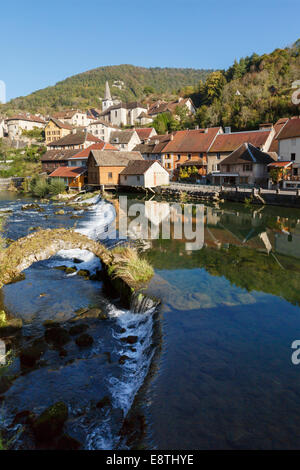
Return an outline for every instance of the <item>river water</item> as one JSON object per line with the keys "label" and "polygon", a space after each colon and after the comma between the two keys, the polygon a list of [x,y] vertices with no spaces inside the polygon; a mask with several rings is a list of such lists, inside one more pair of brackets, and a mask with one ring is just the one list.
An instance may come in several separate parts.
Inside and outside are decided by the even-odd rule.
{"label": "river water", "polygon": [[[159,311],[149,311],[138,314],[125,310],[105,292],[101,281],[93,281],[55,269],[59,265],[74,266],[75,258],[79,267],[95,271],[101,268],[91,254],[78,250],[63,251],[49,260],[36,263],[25,271],[25,280],[2,288],[2,304],[6,311],[24,320],[23,342],[44,334],[43,321],[50,319],[67,323],[77,309],[90,305],[99,307],[108,314],[108,321],[90,320],[88,333],[95,339],[92,347],[79,351],[73,341],[66,346],[67,356],[62,358],[56,350],[46,351],[41,366],[21,373],[17,351],[6,373],[17,376],[3,398],[2,427],[12,434],[19,429],[13,418],[19,411],[30,410],[37,414],[59,399],[68,404],[70,416],[65,429],[87,449],[140,448],[177,449],[283,449],[300,448],[300,367],[291,362],[291,343],[300,337],[300,210],[270,207],[250,207],[228,204],[204,206],[204,246],[201,250],[187,251],[185,239],[162,239],[148,240],[141,244],[143,252],[156,270],[147,291],[163,300]],[[72,227],[109,245],[116,244],[116,239],[106,240],[118,206],[96,199],[88,210],[74,211],[66,209],[64,215],[55,215],[58,205],[41,204],[45,212],[22,211],[20,206],[29,201],[19,200],[13,195],[3,194],[0,203],[0,210],[12,209],[5,226],[5,235],[13,240],[25,235],[34,227]],[[139,201],[148,213],[150,207],[162,215],[168,205],[167,201]],[[16,441],[15,448],[35,448],[30,433],[23,432]],[[97,404],[105,396],[109,396],[112,407],[97,409]],[[138,337],[137,343],[132,346],[121,340],[130,334]],[[127,358],[124,364],[118,361],[124,354]],[[13,343],[16,352],[19,345]],[[82,218],[71,218],[75,214]]]}

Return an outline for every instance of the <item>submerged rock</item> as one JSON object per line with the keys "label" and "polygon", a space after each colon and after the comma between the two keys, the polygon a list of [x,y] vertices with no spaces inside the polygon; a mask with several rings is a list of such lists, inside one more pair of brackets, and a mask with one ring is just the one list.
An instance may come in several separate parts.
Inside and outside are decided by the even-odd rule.
{"label": "submerged rock", "polygon": [[65,273],[67,274],[71,274],[76,272],[78,270],[74,267],[68,267],[65,269]]}
{"label": "submerged rock", "polygon": [[20,354],[20,360],[21,366],[29,367],[33,367],[36,363],[41,357],[43,353],[47,350],[47,345],[43,339],[39,339],[35,341],[34,341],[33,345],[23,349]]}
{"label": "submerged rock", "polygon": [[85,277],[89,277],[90,276],[90,272],[87,270],[81,269],[77,271],[77,275]]}
{"label": "submerged rock", "polygon": [[84,333],[77,337],[75,341],[77,345],[81,348],[93,346],[92,345],[94,341],[93,338],[89,335],[85,333]]}
{"label": "submerged rock", "polygon": [[51,327],[46,329],[45,334],[45,338],[47,342],[47,343],[51,343],[57,346],[62,346],[69,342],[70,340],[70,336],[68,332],[64,329],[60,327]]}
{"label": "submerged rock", "polygon": [[97,408],[101,409],[107,406],[111,407],[111,401],[110,399],[107,395],[103,397],[96,405]]}
{"label": "submerged rock", "polygon": [[119,361],[118,361],[120,365],[121,363],[121,365],[125,364],[126,361],[130,359],[128,356],[125,355],[121,355],[123,356],[120,356]]}
{"label": "submerged rock", "polygon": [[26,204],[22,205],[21,209],[22,211],[29,210],[36,210],[40,212],[44,212],[46,210],[40,206],[36,203],[32,203],[30,204]]}
{"label": "submerged rock", "polygon": [[81,323],[83,324],[78,324],[71,327],[69,331],[69,333],[71,336],[75,336],[79,334],[83,333],[89,328],[88,325]]}
{"label": "submerged rock", "polygon": [[32,427],[35,436],[38,441],[46,441],[51,440],[56,437],[60,434],[63,428],[64,424],[68,418],[68,409],[67,405],[63,402],[58,402],[48,408],[33,422]]}
{"label": "submerged rock", "polygon": [[135,344],[137,342],[138,338],[137,336],[129,335],[131,336],[121,338],[121,341],[129,344]]}
{"label": "submerged rock", "polygon": [[72,321],[76,321],[81,320],[87,318],[97,318],[103,320],[108,318],[108,317],[107,313],[103,312],[102,311],[100,308],[93,308],[89,309],[81,309],[75,312],[77,314]]}
{"label": "submerged rock", "polygon": [[66,212],[62,209],[59,210],[55,212],[54,211],[54,215],[64,215],[65,213]]}

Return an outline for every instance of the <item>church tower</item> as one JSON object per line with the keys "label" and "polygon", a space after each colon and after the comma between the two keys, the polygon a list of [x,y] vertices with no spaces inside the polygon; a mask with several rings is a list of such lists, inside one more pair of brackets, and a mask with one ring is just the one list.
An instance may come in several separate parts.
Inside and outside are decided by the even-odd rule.
{"label": "church tower", "polygon": [[105,88],[104,98],[102,101],[102,111],[104,111],[109,108],[109,107],[113,105],[113,103],[111,95],[109,86],[108,81],[106,81]]}

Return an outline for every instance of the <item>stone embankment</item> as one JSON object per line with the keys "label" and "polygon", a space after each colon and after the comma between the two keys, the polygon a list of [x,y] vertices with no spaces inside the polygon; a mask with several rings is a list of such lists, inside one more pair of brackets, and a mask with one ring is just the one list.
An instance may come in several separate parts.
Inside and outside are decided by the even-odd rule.
{"label": "stone embankment", "polygon": [[178,183],[172,183],[168,186],[166,186],[155,188],[157,194],[168,196],[174,196],[182,200],[186,197],[200,201],[227,201],[256,204],[261,205],[265,204],[282,206],[300,208],[300,190],[275,190],[238,187],[233,187],[205,185],[198,185]]}

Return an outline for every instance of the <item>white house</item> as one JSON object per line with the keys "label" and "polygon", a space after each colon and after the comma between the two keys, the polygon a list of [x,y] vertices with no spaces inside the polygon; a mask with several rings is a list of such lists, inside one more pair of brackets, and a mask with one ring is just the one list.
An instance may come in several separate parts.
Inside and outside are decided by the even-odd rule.
{"label": "white house", "polygon": [[5,120],[4,118],[0,116],[0,138],[4,137],[5,131]]}
{"label": "white house", "polygon": [[69,124],[75,127],[86,127],[90,123],[92,119],[86,113],[79,110],[71,109],[73,110],[69,110],[53,113],[53,117],[54,117],[67,124]]}
{"label": "white house", "polygon": [[110,144],[111,144],[119,149],[117,150],[124,151],[130,151],[139,144],[141,143],[140,139],[136,131],[134,130],[118,130],[120,131],[115,131],[111,132],[110,137]]}
{"label": "white house", "polygon": [[300,117],[294,117],[286,121],[286,123],[282,126],[275,139],[278,141],[278,155],[281,162],[292,162],[290,166],[288,164],[290,175],[286,176],[282,186],[285,188],[300,188]]}
{"label": "white house", "polygon": [[119,129],[108,122],[100,119],[96,119],[98,120],[91,120],[90,123],[87,128],[89,133],[101,139],[105,142],[109,142],[110,140],[110,136],[112,131]]}
{"label": "white house", "polygon": [[152,188],[158,186],[165,185],[169,184],[169,174],[162,166],[159,162],[155,161],[150,161],[136,160],[130,162],[126,168],[124,168],[120,174],[120,185],[125,186],[133,186],[147,188]]}
{"label": "white house", "polygon": [[32,130],[35,128],[44,128],[46,124],[45,120],[39,116],[33,115],[28,113],[24,114],[15,115],[11,117],[6,119],[7,128],[8,136],[9,138],[13,138],[17,137],[21,135],[23,130]]}

